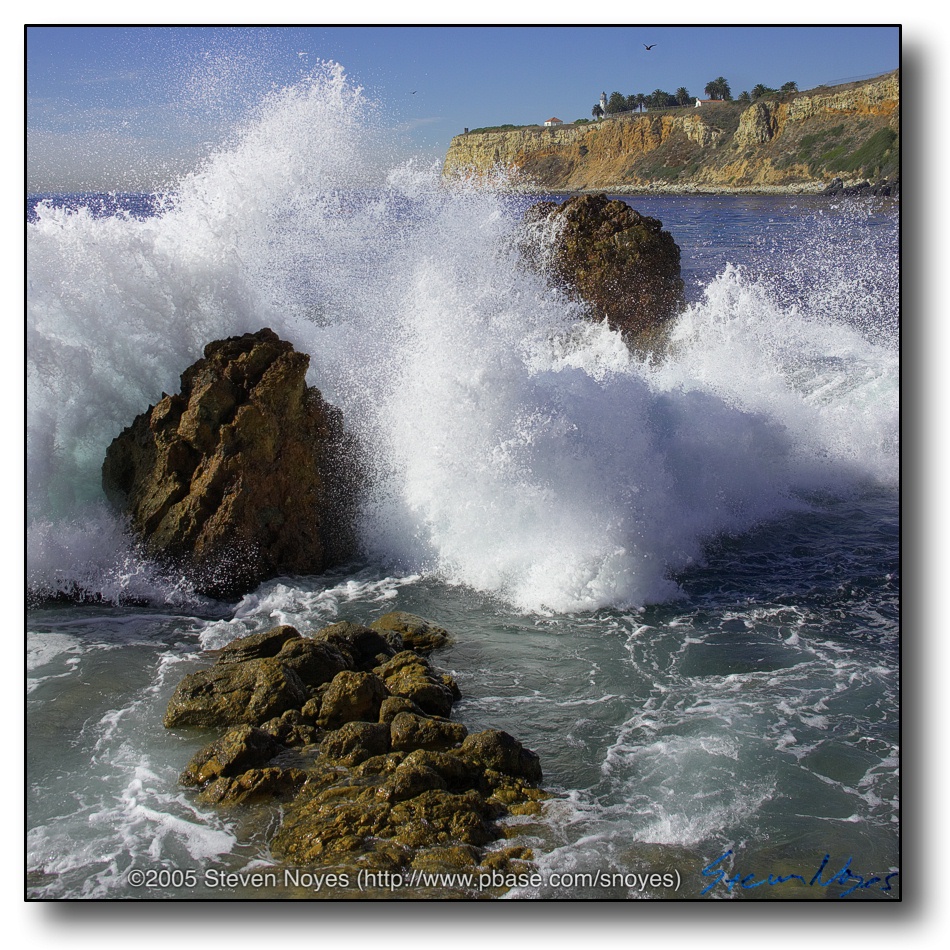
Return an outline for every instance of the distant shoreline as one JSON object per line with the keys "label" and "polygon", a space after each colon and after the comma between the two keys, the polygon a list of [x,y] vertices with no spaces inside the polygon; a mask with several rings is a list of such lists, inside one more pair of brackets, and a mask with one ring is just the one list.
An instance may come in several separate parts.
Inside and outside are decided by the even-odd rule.
{"label": "distant shoreline", "polygon": [[[800,187],[768,186],[735,188],[715,187],[696,187],[680,188],[659,186],[648,188],[611,187],[569,190],[534,188],[523,188],[511,189],[511,193],[542,196],[553,195],[567,197],[578,195],[604,193],[610,195],[628,197],[824,197],[834,198],[843,196],[840,192],[829,192],[827,184],[822,183],[813,187]],[[847,193],[848,197],[888,198],[899,200],[899,194],[881,195],[874,191],[875,185],[859,191],[850,188]]]}

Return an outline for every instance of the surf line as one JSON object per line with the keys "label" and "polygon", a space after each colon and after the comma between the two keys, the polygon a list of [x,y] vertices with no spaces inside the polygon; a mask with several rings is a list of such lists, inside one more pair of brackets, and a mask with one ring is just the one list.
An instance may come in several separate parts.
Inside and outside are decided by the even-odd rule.
{"label": "surf line", "polygon": [[[702,877],[715,878],[700,892],[700,896],[704,895],[719,883],[723,883],[730,892],[737,886],[744,889],[751,889],[765,885],[771,887],[794,881],[807,886],[827,887],[833,884],[845,886],[851,881],[855,882],[838,896],[842,899],[857,890],[871,888],[885,892],[891,892],[891,879],[899,875],[899,871],[893,871],[882,877],[875,875],[868,877],[857,873],[851,869],[852,856],[848,857],[843,866],[826,880],[822,880],[822,875],[831,859],[830,854],[825,854],[813,876],[808,880],[801,874],[776,875],[771,873],[757,881],[754,872],[744,875],[737,873],[729,878],[725,869],[717,866],[734,853],[730,848],[701,870]],[[875,888],[876,883],[883,885]]]}

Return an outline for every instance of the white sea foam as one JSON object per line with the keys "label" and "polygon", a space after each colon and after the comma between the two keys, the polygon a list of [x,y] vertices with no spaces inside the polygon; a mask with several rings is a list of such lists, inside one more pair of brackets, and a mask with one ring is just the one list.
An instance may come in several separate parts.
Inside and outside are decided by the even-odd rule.
{"label": "white sea foam", "polygon": [[233,146],[221,149],[182,182],[164,214],[144,220],[42,208],[29,230],[29,415],[30,577],[35,586],[60,591],[75,585],[114,600],[130,595],[160,600],[188,596],[187,584],[145,566],[119,525],[102,507],[99,467],[111,438],[164,392],[177,391],[179,375],[212,339],[270,326],[312,356],[310,377],[341,409],[361,443],[374,488],[362,518],[363,539],[371,558],[408,573],[427,573],[501,596],[524,611],[573,611],[662,601],[678,595],[669,573],[702,557],[703,541],[795,507],[802,491],[895,477],[897,452],[897,361],[893,346],[862,334],[851,311],[838,320],[844,276],[819,300],[776,303],[766,286],[730,267],[679,320],[668,360],[640,365],[606,326],[579,322],[581,309],[524,264],[514,249],[519,217],[501,192],[472,182],[441,183],[436,170],[402,165],[377,187],[386,143],[373,132],[361,94],[336,67],[321,67],[309,80],[269,96]]}

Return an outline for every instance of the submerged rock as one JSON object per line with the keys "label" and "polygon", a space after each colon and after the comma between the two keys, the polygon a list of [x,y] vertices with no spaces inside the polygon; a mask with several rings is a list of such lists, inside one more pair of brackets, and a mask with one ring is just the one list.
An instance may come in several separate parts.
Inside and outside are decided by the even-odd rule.
{"label": "submerged rock", "polygon": [[545,201],[530,207],[524,216],[526,225],[540,225],[545,231],[534,240],[522,242],[528,257],[537,265],[548,269],[561,285],[587,302],[595,319],[606,319],[611,327],[621,332],[629,345],[635,348],[650,346],[660,338],[662,330],[682,308],[684,287],[680,269],[680,249],[659,220],[640,214],[623,201],[609,199],[603,194],[573,196],[564,203]]}
{"label": "submerged rock", "polygon": [[139,417],[109,445],[102,471],[105,495],[128,516],[131,528],[155,558],[183,565],[194,575],[195,589],[219,597],[239,596],[266,579],[286,574],[314,574],[348,557],[353,546],[349,518],[355,496],[355,471],[339,411],[325,402],[318,390],[305,384],[309,358],[267,328],[260,331],[207,344],[202,358],[182,373],[180,394],[166,396]]}

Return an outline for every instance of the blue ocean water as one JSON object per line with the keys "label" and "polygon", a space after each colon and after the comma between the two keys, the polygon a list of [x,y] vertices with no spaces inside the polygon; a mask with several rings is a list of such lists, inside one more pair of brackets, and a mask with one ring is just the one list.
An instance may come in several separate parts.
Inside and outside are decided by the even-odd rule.
{"label": "blue ocean water", "polygon": [[[28,203],[28,575],[33,601],[28,617],[28,892],[33,898],[282,897],[280,888],[221,889],[207,873],[268,868],[267,825],[198,805],[176,776],[206,737],[163,730],[160,719],[177,680],[206,661],[200,652],[282,622],[308,632],[340,618],[366,622],[394,608],[423,614],[454,631],[454,643],[436,656],[465,694],[453,713],[471,728],[505,728],[539,753],[553,798],[541,819],[518,819],[510,834],[533,847],[543,882],[514,889],[510,897],[895,899],[900,893],[899,387],[898,205],[801,197],[628,197],[633,208],[661,219],[682,249],[688,301],[663,359],[642,362],[544,277],[522,266],[514,241],[527,196],[472,182],[444,182],[436,169],[399,165],[365,185],[379,163],[346,80],[334,77],[277,95],[242,136],[164,196],[37,196]],[[364,560],[323,577],[275,579],[233,604],[209,601],[141,557],[100,495],[99,467],[111,438],[177,380],[209,340],[269,326],[312,356],[310,379],[336,405],[376,462],[375,491],[361,517]],[[146,894],[129,883],[130,868],[194,869],[198,885],[167,879]],[[677,875],[678,886],[642,884],[648,874]]]}

